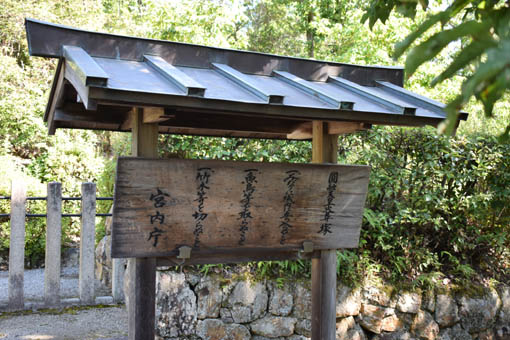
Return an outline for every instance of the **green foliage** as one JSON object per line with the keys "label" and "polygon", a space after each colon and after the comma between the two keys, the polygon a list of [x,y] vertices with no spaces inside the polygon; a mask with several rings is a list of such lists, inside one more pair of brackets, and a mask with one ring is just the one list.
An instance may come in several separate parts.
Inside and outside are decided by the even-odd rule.
{"label": "green foliage", "polygon": [[510,239],[507,235],[510,218],[508,203],[510,180],[508,155],[510,151],[510,146],[498,144],[495,138],[465,137],[450,140],[426,130],[398,129],[369,131],[367,138],[344,137],[350,141],[351,149],[346,152],[347,158],[353,151],[358,157],[356,163],[372,164],[372,170],[367,207],[365,211],[360,252],[381,264],[381,274],[394,282],[406,277],[409,282],[422,282],[426,277],[437,278],[439,273],[459,278],[474,279],[477,274],[503,279],[509,275],[510,261],[508,250]]}
{"label": "green foliage", "polygon": [[[415,73],[418,67],[433,59],[444,49],[448,46],[452,47],[456,50],[455,55],[444,70],[430,83],[434,85],[462,72],[464,77],[460,93],[447,104],[448,122],[442,126],[442,130],[451,134],[455,127],[458,115],[461,109],[467,105],[473,96],[483,104],[484,112],[487,117],[494,117],[494,107],[497,101],[502,99],[510,88],[510,65],[508,61],[510,54],[510,2],[501,0],[455,0],[447,7],[423,21],[420,26],[405,39],[395,46],[395,58],[402,56],[405,51],[410,49],[406,59],[405,69],[408,77]],[[363,18],[364,21],[368,20],[372,28],[378,20],[386,23],[392,11],[396,10],[407,17],[415,17],[419,1],[411,1],[394,0],[388,1],[372,0]],[[442,30],[424,39],[415,46],[411,48],[412,44],[440,22]],[[507,127],[501,136],[502,142],[510,137],[510,123],[506,121]],[[428,9],[428,1],[420,1],[423,8]],[[460,48],[453,44],[457,40],[461,42]]]}
{"label": "green foliage", "polygon": [[[35,58],[29,58],[23,22],[25,17],[34,17],[66,24],[74,24],[86,28],[97,29],[104,18],[101,7],[97,5],[97,1],[83,0],[78,7],[70,2],[52,1],[31,1],[3,0],[0,4],[0,82],[0,156],[2,160],[0,170],[0,195],[10,196],[10,180],[22,180],[27,186],[28,194],[34,196],[46,196],[46,182],[54,181],[63,182],[63,196],[80,196],[80,182],[95,180],[103,165],[103,158],[98,154],[96,133],[87,131],[58,131],[56,136],[50,137],[42,120],[56,62]],[[26,237],[25,256],[28,266],[39,266],[44,257],[46,221],[41,218],[28,218],[26,226]],[[65,218],[62,223],[63,228],[62,241],[64,246],[74,245],[79,237],[79,220],[75,218]],[[0,224],[0,256],[6,255],[9,247],[9,224],[7,219],[1,219]],[[35,213],[45,213],[44,201],[28,202],[28,211]],[[66,202],[63,211],[76,213],[79,209],[78,202]],[[9,212],[8,201],[0,202],[1,212]]]}
{"label": "green foliage", "polygon": [[188,136],[164,135],[160,137],[159,149],[161,158],[170,158],[175,157],[179,158],[202,159],[214,159],[244,161],[277,162],[284,162],[303,163],[308,162],[311,158],[311,143],[302,141],[286,141],[258,140],[239,138],[198,137]]}

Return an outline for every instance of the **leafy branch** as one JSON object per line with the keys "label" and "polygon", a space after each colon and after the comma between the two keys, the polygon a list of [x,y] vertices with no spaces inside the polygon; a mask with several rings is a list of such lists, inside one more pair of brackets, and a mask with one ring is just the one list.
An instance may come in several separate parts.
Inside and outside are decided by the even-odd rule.
{"label": "leafy branch", "polygon": [[[444,48],[459,40],[467,42],[446,68],[431,81],[432,87],[462,72],[468,74],[462,85],[461,91],[446,107],[448,118],[441,127],[441,131],[450,134],[454,131],[458,119],[459,113],[472,97],[482,102],[486,117],[494,117],[494,106],[510,88],[510,0],[454,0],[447,8],[431,15],[403,40],[395,45],[394,59],[397,59],[408,51],[405,64],[406,77],[411,77],[420,66],[436,57]],[[425,10],[431,11],[429,0],[371,0],[361,21],[368,21],[371,29],[379,19],[383,24],[387,21],[393,10],[407,17],[414,18],[420,6]],[[434,27],[441,24],[441,30],[422,41],[414,43]],[[500,138],[502,142],[510,139],[510,123]]]}

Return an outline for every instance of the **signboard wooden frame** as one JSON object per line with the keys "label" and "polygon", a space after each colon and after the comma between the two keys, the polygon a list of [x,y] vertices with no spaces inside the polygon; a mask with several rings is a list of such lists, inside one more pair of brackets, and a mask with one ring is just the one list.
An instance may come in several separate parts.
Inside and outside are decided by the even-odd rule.
{"label": "signboard wooden frame", "polygon": [[244,261],[256,259],[259,253],[265,253],[268,260],[278,258],[281,252],[303,250],[303,244],[307,242],[316,250],[347,248],[357,248],[370,168],[365,166],[322,164],[257,163],[202,160],[125,158],[118,159],[112,233],[112,257],[178,257],[180,247],[191,247],[192,258],[198,255],[217,264],[216,254],[229,254],[232,260],[236,262],[238,254]]}

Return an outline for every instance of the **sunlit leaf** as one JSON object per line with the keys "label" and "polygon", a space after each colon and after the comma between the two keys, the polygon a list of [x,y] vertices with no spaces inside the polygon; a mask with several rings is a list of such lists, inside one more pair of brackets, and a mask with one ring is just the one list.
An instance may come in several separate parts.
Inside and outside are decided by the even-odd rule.
{"label": "sunlit leaf", "polygon": [[468,101],[469,97],[478,93],[485,88],[488,84],[484,85],[483,83],[489,81],[502,72],[503,72],[506,67],[510,67],[508,57],[510,54],[510,40],[499,43],[499,47],[490,49],[487,54],[487,60],[479,66],[472,76],[463,84],[462,89],[463,103]]}
{"label": "sunlit leaf", "polygon": [[447,17],[446,13],[442,12],[441,13],[434,15],[429,18],[424,22],[414,31],[407,37],[402,41],[396,44],[395,46],[394,59],[398,59],[409,47],[413,42],[421,36],[429,29],[435,24],[441,20]]}
{"label": "sunlit leaf", "polygon": [[489,82],[488,86],[481,91],[479,91],[476,95],[482,102],[484,106],[485,113],[488,117],[492,116],[493,108],[495,103],[503,94],[505,90],[510,88],[510,68],[506,68],[493,81]]}
{"label": "sunlit leaf", "polygon": [[480,58],[481,55],[488,49],[497,45],[497,43],[489,34],[485,34],[482,39],[475,40],[470,44],[463,49],[454,59],[450,65],[438,76],[431,81],[431,86],[434,86],[438,83],[444,80],[453,76],[456,72],[460,70],[473,61]]}
{"label": "sunlit leaf", "polygon": [[474,35],[478,34],[488,28],[488,25],[474,21],[465,22],[451,29],[440,32],[432,36],[426,41],[412,49],[407,58],[405,68],[407,77],[410,77],[420,65],[436,56],[443,48],[453,41],[465,36]]}

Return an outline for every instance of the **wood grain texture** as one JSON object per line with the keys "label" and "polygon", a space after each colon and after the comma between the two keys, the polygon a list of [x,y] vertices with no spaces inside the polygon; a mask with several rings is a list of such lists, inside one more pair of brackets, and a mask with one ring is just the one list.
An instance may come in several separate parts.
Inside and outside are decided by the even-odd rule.
{"label": "wood grain texture", "polygon": [[[319,258],[312,258],[312,340],[334,340],[336,327],[336,268],[336,250],[322,250]],[[338,155],[338,135],[328,134],[328,123],[320,121],[313,121],[312,128],[312,163],[336,163]]]}
{"label": "wood grain texture", "polygon": [[318,258],[312,258],[311,269],[311,298],[312,302],[311,321],[311,340],[321,340],[321,263],[320,252]]}
{"label": "wood grain texture", "polygon": [[157,257],[157,266],[195,265],[199,264],[230,264],[257,261],[290,260],[309,259],[315,257],[320,257],[320,251],[310,253],[306,253],[294,251],[288,251],[280,252],[272,251],[270,252],[257,250],[242,252],[237,250],[231,253],[220,253],[216,254],[212,257],[208,255],[195,254],[185,261],[175,257]]}
{"label": "wood grain texture", "polygon": [[156,258],[132,258],[128,260],[128,297],[127,301],[128,317],[128,340],[154,340],[155,336],[155,302],[156,280]]}
{"label": "wood grain texture", "polygon": [[152,123],[158,123],[169,119],[170,117],[169,116],[165,116],[165,111],[163,108],[159,107],[144,107],[143,110],[143,123],[147,124]]}
{"label": "wood grain texture", "polygon": [[143,108],[135,108],[131,111],[132,119],[132,155],[136,157],[157,157],[158,124],[145,124],[143,121]]}
{"label": "wood grain texture", "polygon": [[[192,257],[196,254],[208,255],[259,250],[276,251],[300,250],[305,240],[313,241],[315,250],[323,249],[354,248],[358,246],[359,234],[369,175],[369,167],[358,166],[235,162],[172,159],[168,160],[157,160],[134,158],[120,158],[118,162],[112,234],[112,257],[127,257],[176,256],[181,245],[193,246]],[[296,180],[292,190],[289,189],[289,174],[295,174]],[[206,177],[207,181],[200,195],[201,180]],[[330,212],[328,221],[324,221],[328,207]],[[337,183],[332,183],[337,174]],[[156,197],[162,200],[158,204]]]}
{"label": "wood grain texture", "polygon": [[[155,336],[156,263],[156,258],[129,258],[128,263],[128,289],[127,298],[128,320],[128,336],[129,340],[154,340]],[[157,157],[158,124],[143,124],[143,118],[144,108],[134,108],[131,113],[132,117],[132,155],[140,157]]]}
{"label": "wood grain texture", "polygon": [[321,294],[321,314],[320,318],[321,340],[336,340],[336,287],[337,279],[336,275],[337,271],[337,257],[336,250],[321,250],[320,265],[321,286],[320,290]]}
{"label": "wood grain texture", "polygon": [[[327,134],[333,135],[348,134],[359,131],[364,130],[371,128],[371,124],[356,122],[339,122],[331,121],[327,123]],[[313,121],[305,122],[295,127],[293,131],[287,134],[287,139],[291,139],[304,140],[312,139],[313,135]]]}
{"label": "wood grain texture", "polygon": [[59,61],[53,82],[51,91],[50,96],[50,100],[47,105],[44,119],[47,123],[48,127],[48,135],[54,135],[56,128],[54,120],[54,116],[55,110],[58,106],[62,104],[62,100],[64,91],[64,77],[65,69],[64,71],[65,64],[64,59],[59,59]]}

